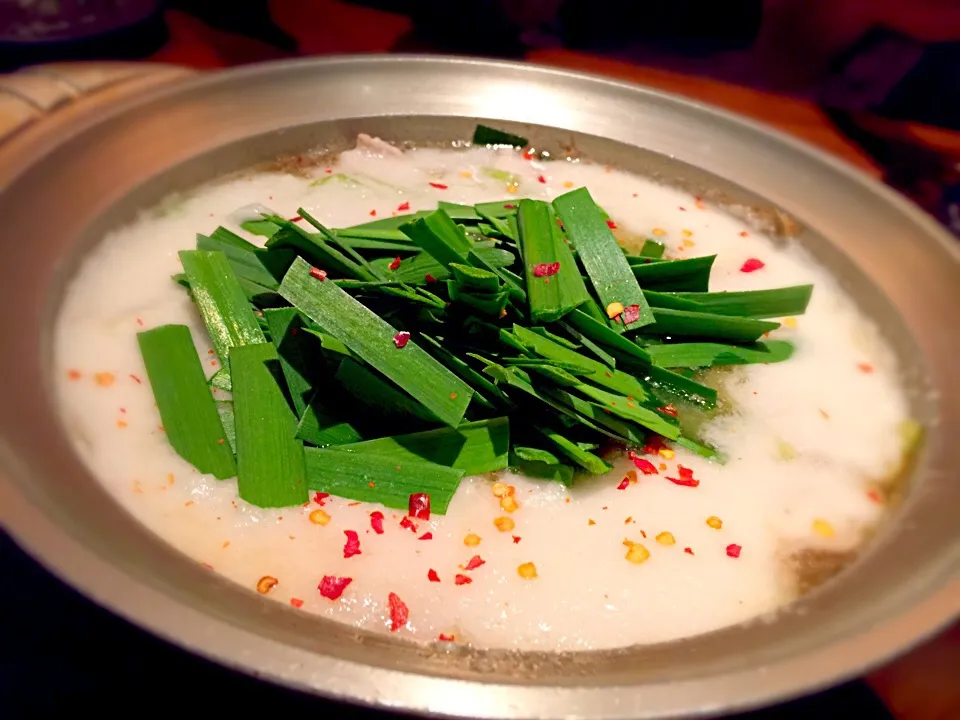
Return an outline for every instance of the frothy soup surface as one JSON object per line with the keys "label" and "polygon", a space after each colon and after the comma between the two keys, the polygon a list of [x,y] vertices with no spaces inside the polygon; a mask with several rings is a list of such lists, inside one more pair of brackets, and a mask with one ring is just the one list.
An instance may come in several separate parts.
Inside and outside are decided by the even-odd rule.
{"label": "frothy soup surface", "polygon": [[[163,539],[203,565],[272,600],[362,628],[391,632],[390,594],[402,600],[410,616],[394,634],[424,642],[452,639],[479,647],[550,650],[600,649],[676,639],[754,618],[786,605],[797,596],[795,551],[809,549],[840,553],[854,550],[883,514],[883,497],[877,488],[902,462],[902,449],[895,440],[908,412],[892,354],[832,277],[797,246],[783,246],[694,197],[629,174],[585,163],[529,161],[516,152],[490,149],[390,151],[363,145],[308,173],[256,172],[206,186],[110,234],[86,259],[68,291],[56,329],[56,371],[65,424],[89,468],[122,506]],[[733,367],[708,380],[720,387],[724,410],[700,429],[701,437],[726,455],[722,465],[675,446],[646,457],[658,471],[621,487],[633,463],[620,452],[609,475],[581,478],[570,488],[505,472],[495,479],[514,487],[518,509],[505,513],[489,476],[464,478],[446,513],[402,528],[405,512],[333,497],[282,510],[259,509],[238,499],[236,482],[201,475],[175,453],[165,436],[137,344],[137,332],[168,323],[188,324],[208,376],[221,368],[202,322],[187,293],[170,278],[181,271],[177,251],[195,248],[195,234],[224,226],[260,245],[264,240],[239,228],[255,204],[292,218],[302,206],[328,227],[344,227],[391,215],[436,208],[439,201],[472,204],[515,197],[548,199],[585,185],[625,236],[650,237],[664,243],[671,258],[717,254],[709,290],[751,290],[812,283],[815,287],[806,315],[785,319],[771,337],[793,341],[796,354],[784,363]],[[331,601],[317,590],[324,575],[353,579],[339,598]],[[345,558],[345,530],[356,532],[361,552]],[[693,471],[697,487],[674,484],[679,465]],[[375,511],[384,513],[382,535],[370,523]],[[762,269],[742,272],[749,259],[762,260]],[[640,563],[629,560],[630,551],[649,555]],[[405,428],[383,427],[384,435],[406,432]]]}

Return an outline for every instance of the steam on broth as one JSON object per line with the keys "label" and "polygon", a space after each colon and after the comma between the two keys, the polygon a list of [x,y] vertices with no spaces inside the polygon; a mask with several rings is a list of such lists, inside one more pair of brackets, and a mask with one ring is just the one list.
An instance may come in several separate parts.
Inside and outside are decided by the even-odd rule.
{"label": "steam on broth", "polygon": [[[87,257],[68,290],[56,329],[56,372],[65,423],[84,461],[120,504],[159,536],[206,567],[274,600],[365,629],[377,629],[419,641],[467,643],[476,647],[553,650],[597,649],[664,641],[702,633],[777,610],[808,588],[795,569],[798,550],[813,558],[850,558],[885,512],[884,480],[898,472],[918,429],[909,418],[894,356],[833,278],[798,245],[781,245],[697,198],[624,172],[583,162],[549,162],[513,148],[417,149],[405,151],[364,136],[356,148],[315,166],[254,171],[206,186],[113,232]],[[466,222],[500,263],[536,210],[555,223],[550,204],[526,205],[517,227],[509,222],[521,199],[550,201],[565,195],[581,205],[555,204],[566,233],[576,232],[585,189],[631,257],[661,252],[671,260],[717,255],[708,274],[710,292],[815,286],[804,314],[781,316],[761,340],[793,352],[781,362],[728,365],[690,374],[677,348],[702,339],[635,335],[629,325],[647,308],[598,298],[597,307],[628,330],[619,337],[647,337],[644,352],[678,363],[685,378],[718,393],[715,410],[658,392],[655,417],[697,443],[663,441],[653,432],[630,446],[589,443],[565,449],[547,434],[536,448],[518,445],[542,415],[522,414],[490,394],[550,379],[560,396],[572,387],[597,404],[596,362],[623,373],[625,358],[578,332],[536,336],[589,358],[589,368],[555,358],[546,372],[542,356],[478,355],[474,369],[489,385],[453,378],[468,389],[429,399],[431,413],[403,416],[375,399],[357,422],[319,422],[336,439],[331,450],[307,450],[306,482],[314,472],[337,487],[382,461],[337,449],[362,441],[458,424],[474,388],[494,399],[476,427],[480,444],[507,429],[488,418],[509,417],[510,468],[485,473],[490,448],[461,461],[479,472],[464,477],[405,456],[383,480],[416,495],[409,503],[371,502],[379,489],[354,486],[348,498],[295,487],[305,500],[272,509],[241,500],[236,481],[200,473],[173,448],[202,441],[201,432],[179,439],[161,425],[157,375],[193,361],[170,351],[178,332],[154,329],[173,324],[187,326],[192,342],[221,411],[205,428],[229,428],[242,402],[261,403],[270,392],[292,404],[291,436],[308,403],[283,396],[256,350],[230,351],[231,374],[250,401],[226,393],[222,358],[190,294],[170,278],[185,271],[177,252],[195,250],[197,231],[209,236],[219,225],[262,247],[263,212],[276,214],[313,233],[299,207],[328,229],[445,209],[454,218],[485,202],[511,211]],[[323,286],[324,307],[352,308],[350,293],[397,323],[376,285],[336,284],[337,271],[300,264],[304,293]],[[455,305],[505,294],[510,282],[462,270],[437,283],[416,283]],[[381,370],[329,328],[303,326],[323,336],[324,352],[340,353],[322,382],[332,384],[346,362]],[[548,456],[571,468],[580,451],[613,468],[596,476],[580,470],[573,484],[531,477],[517,466],[557,473]],[[368,233],[360,259],[381,255],[375,272],[397,271],[417,253],[392,251],[392,233]],[[227,433],[204,457],[227,476],[235,443],[255,442],[256,423],[237,417],[237,438]],[[505,307],[484,322],[510,330],[530,346],[529,327],[556,321],[511,318],[510,299],[497,298]],[[428,320],[419,315],[413,335],[393,335],[393,346],[415,370]],[[561,272],[578,267],[565,256],[528,269],[536,279],[561,283]],[[448,504],[412,491],[428,482],[456,488]],[[148,378],[137,333],[161,344]],[[267,312],[244,332],[262,334],[264,351],[276,316]],[[536,405],[558,436],[569,432],[550,405]],[[589,246],[572,238],[592,294]],[[564,317],[567,287],[541,306]],[[681,302],[701,302],[666,290],[657,303]],[[748,359],[755,345],[734,341],[734,352]],[[266,506],[277,488],[255,488]],[[273,482],[271,466],[252,469],[245,467]],[[512,270],[523,282],[525,264],[517,260]],[[707,347],[685,347],[684,352],[710,354]],[[245,331],[236,322],[223,332]]]}

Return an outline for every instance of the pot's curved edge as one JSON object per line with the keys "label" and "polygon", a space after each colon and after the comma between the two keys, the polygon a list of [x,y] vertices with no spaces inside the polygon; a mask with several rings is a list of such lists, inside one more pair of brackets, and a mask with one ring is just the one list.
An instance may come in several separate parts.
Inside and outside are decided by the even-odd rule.
{"label": "pot's curved edge", "polygon": [[[188,639],[174,623],[158,621],[147,608],[157,602],[185,611],[176,601],[140,584],[136,592],[142,602],[130,603],[130,594],[121,594],[107,582],[108,592],[87,579],[91,564],[102,566],[96,571],[107,574],[118,572],[76,543],[63,530],[48,523],[41,513],[6,483],[0,486],[0,497],[4,523],[18,543],[58,575],[110,610],[170,641],[234,669],[332,697],[381,707],[462,717],[465,707],[474,715],[479,706],[468,702],[487,690],[500,689],[513,695],[512,701],[493,707],[485,703],[483,717],[569,717],[572,710],[582,711],[611,689],[535,688],[556,691],[556,700],[548,710],[541,704],[533,713],[524,713],[525,695],[530,688],[485,685],[453,680],[407,676],[402,673],[366,669],[367,679],[360,687],[347,687],[341,692],[332,692],[305,666],[310,654],[300,653],[304,662],[292,679],[289,667],[256,667],[235,653],[238,644],[255,637],[245,630],[200,615],[184,625],[207,624],[206,632]],[[777,675],[785,679],[796,672],[816,679],[799,687],[794,682],[767,683],[772,668],[765,669],[763,682],[756,672],[734,673],[705,680],[716,685],[717,695],[729,696],[735,687],[741,695],[741,701],[700,708],[697,715],[710,715],[723,711],[747,709],[790,697],[852,677],[929,638],[960,613],[960,578],[944,585],[927,599],[884,625],[884,633],[872,632],[870,646],[863,646],[861,637],[825,648],[809,656],[777,665]],[[852,166],[779,131],[737,115],[667,93],[639,87],[641,91],[750,127],[804,152],[874,190],[934,237],[953,258],[960,259],[960,251],[934,220],[900,196]],[[669,695],[683,698],[686,683],[677,683],[666,695],[632,687],[622,689],[635,694],[596,717],[613,718],[652,717],[650,707],[657,706],[657,716],[680,711],[681,702],[672,701]],[[577,77],[638,90],[638,86],[577,73],[537,66],[458,58],[403,57],[403,62],[459,62],[536,72],[556,77]],[[148,101],[160,94],[180,92],[180,83],[124,98],[119,107],[100,108],[109,114],[124,112],[130,105]],[[387,701],[385,691],[401,680],[418,686],[421,700],[401,703]],[[366,56],[283,62],[278,65],[399,61],[396,56]],[[831,670],[830,654],[848,652],[853,641],[861,644],[856,653],[861,661],[849,664],[844,674]],[[224,71],[232,75],[253,75],[273,70],[275,63]],[[184,81],[186,86],[219,81],[219,73]],[[65,559],[55,548],[72,543],[72,556]],[[412,692],[400,693],[411,700]],[[570,693],[578,694],[574,705]]]}

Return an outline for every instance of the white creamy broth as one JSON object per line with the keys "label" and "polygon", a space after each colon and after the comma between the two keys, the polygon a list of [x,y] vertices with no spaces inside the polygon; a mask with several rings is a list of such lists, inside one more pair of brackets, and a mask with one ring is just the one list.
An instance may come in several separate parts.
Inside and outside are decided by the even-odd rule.
{"label": "white creamy broth", "polygon": [[[125,509],[184,554],[252,590],[264,575],[279,581],[265,597],[359,627],[389,631],[388,594],[395,593],[409,606],[409,623],[395,635],[430,642],[442,635],[479,647],[554,650],[594,649],[664,641],[713,630],[776,610],[797,596],[785,557],[799,547],[848,552],[883,515],[882,499],[874,488],[902,461],[897,432],[908,413],[892,354],[832,277],[797,246],[779,247],[738,220],[683,193],[610,168],[575,162],[531,162],[510,151],[420,149],[399,154],[359,148],[311,171],[313,178],[277,173],[254,173],[209,185],[110,234],[86,259],[69,289],[56,329],[56,372],[65,423],[88,467]],[[487,478],[465,478],[446,514],[418,524],[417,534],[399,526],[403,512],[332,497],[322,504],[331,521],[322,527],[308,518],[321,505],[274,510],[255,508],[237,498],[236,483],[201,475],[175,454],[165,437],[137,346],[136,332],[169,323],[188,324],[209,375],[220,367],[192,301],[169,277],[181,270],[176,252],[195,247],[195,234],[224,225],[261,244],[237,226],[263,205],[291,218],[301,205],[328,226],[342,227],[409,211],[432,210],[440,200],[470,204],[514,197],[550,198],[584,185],[623,230],[663,241],[671,258],[717,253],[710,290],[745,290],[814,283],[809,310],[770,335],[795,342],[796,354],[784,364],[741,366],[722,375],[732,410],[706,424],[703,435],[729,458],[723,466],[677,448],[675,457],[650,457],[661,470],[620,491],[617,487],[631,463],[622,458],[609,476],[581,480],[570,489],[505,473],[501,479],[514,485],[520,508],[509,516],[516,527],[502,533],[493,522],[504,514]],[[352,582],[337,602],[321,597],[316,586],[324,575],[351,577]],[[642,543],[651,555],[642,565],[626,561],[624,541]],[[701,484],[695,488],[673,485],[678,463],[693,469]],[[345,529],[359,532],[362,554],[344,559]],[[372,532],[369,514],[378,509],[386,515],[383,535]],[[516,174],[515,195],[492,169]],[[521,579],[517,566],[533,562],[537,578]],[[749,257],[766,264],[754,273],[739,271]],[[462,569],[475,554],[485,563],[470,571]],[[480,537],[475,547],[464,544],[469,533]],[[470,584],[455,584],[457,573],[471,578]]]}

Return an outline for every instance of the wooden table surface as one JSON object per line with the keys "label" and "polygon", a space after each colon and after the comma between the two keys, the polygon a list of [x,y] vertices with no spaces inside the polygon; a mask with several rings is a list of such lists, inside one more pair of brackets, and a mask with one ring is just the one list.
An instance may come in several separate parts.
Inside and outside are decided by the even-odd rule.
{"label": "wooden table surface", "polygon": [[[527,61],[601,75],[652,87],[721,107],[768,124],[800,138],[842,158],[877,178],[882,171],[868,156],[836,130],[815,103],[716,81],[564,50],[530,52]],[[391,51],[412,28],[409,18],[333,0],[272,0],[271,9],[277,25],[298,39],[301,55]],[[960,720],[960,624],[930,644],[866,677],[898,720]],[[166,15],[171,40],[152,60],[208,69],[285,57],[284,53],[255,40],[214,30],[185,14],[170,10]],[[899,134],[912,138],[924,147],[960,155],[960,133],[911,124],[891,123]]]}

